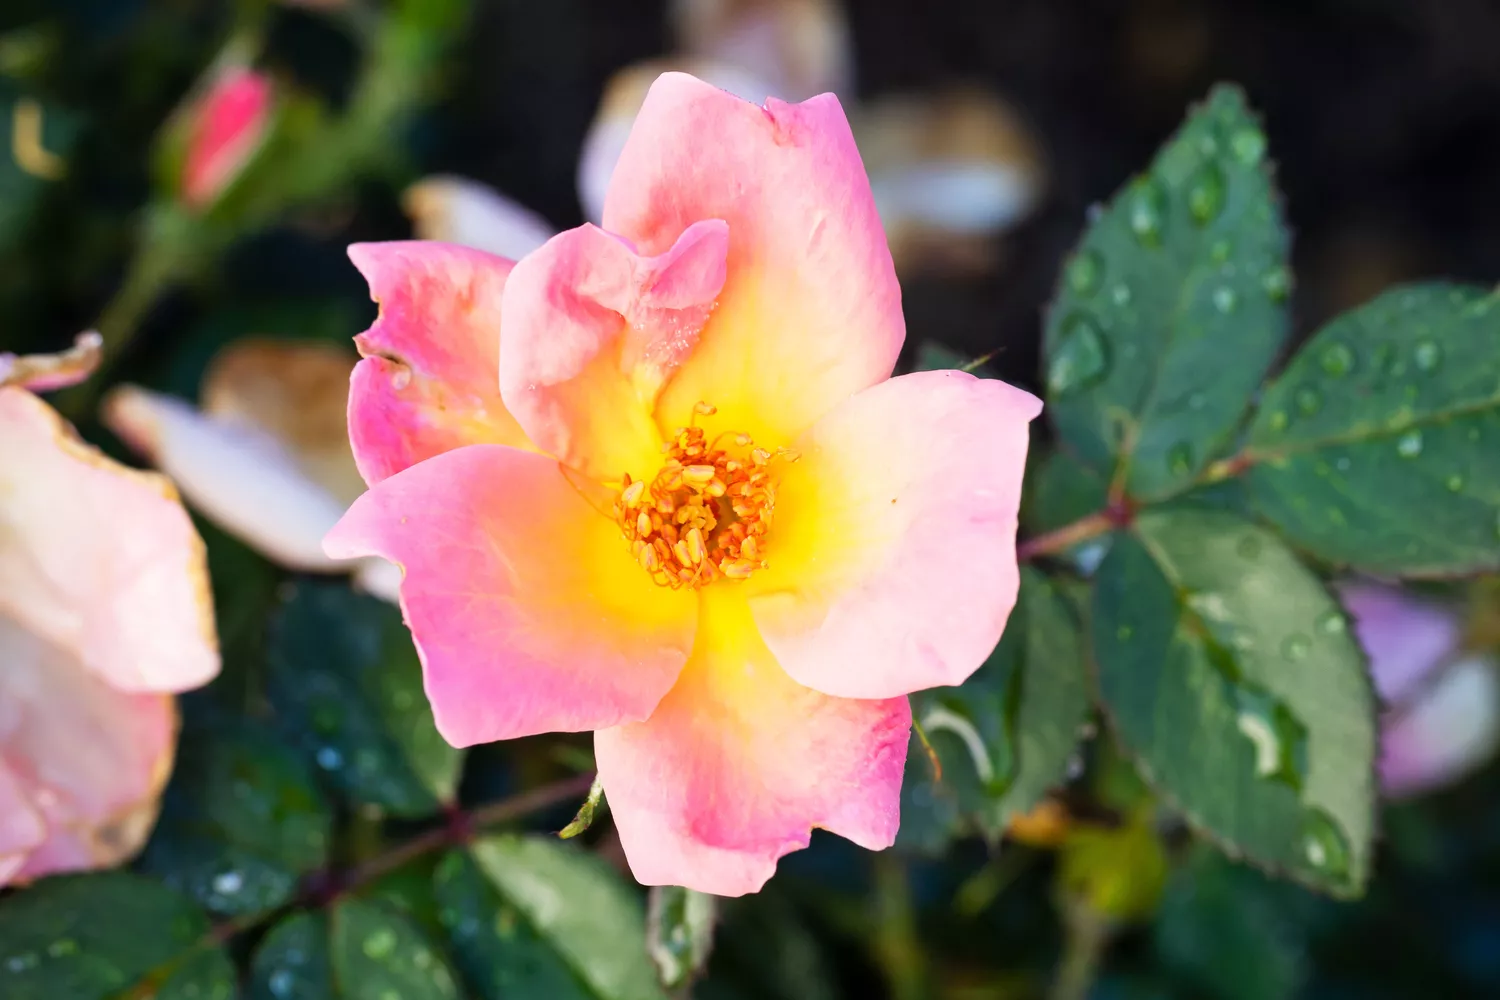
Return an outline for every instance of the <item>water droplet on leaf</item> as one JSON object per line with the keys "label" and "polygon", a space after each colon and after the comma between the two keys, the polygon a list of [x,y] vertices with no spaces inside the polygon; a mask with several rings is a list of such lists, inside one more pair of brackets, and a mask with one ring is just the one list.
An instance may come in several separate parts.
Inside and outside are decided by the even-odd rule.
{"label": "water droplet on leaf", "polygon": [[1304,857],[1315,870],[1338,879],[1344,879],[1348,873],[1350,851],[1345,837],[1329,816],[1315,809],[1309,811],[1304,823],[1303,838]]}
{"label": "water droplet on leaf", "polygon": [[1431,340],[1420,340],[1413,349],[1413,361],[1418,370],[1425,373],[1430,373],[1436,370],[1440,366],[1442,358],[1442,350],[1439,344]]}
{"label": "water droplet on leaf", "polygon": [[1257,558],[1261,550],[1261,541],[1255,534],[1245,534],[1236,545],[1236,551],[1242,558],[1249,559]]}
{"label": "water droplet on leaf", "polygon": [[1101,283],[1104,271],[1104,260],[1096,251],[1086,250],[1076,255],[1069,263],[1066,273],[1068,285],[1073,292],[1080,295],[1092,293]]}
{"label": "water droplet on leaf", "polygon": [[1261,279],[1262,289],[1272,301],[1277,303],[1284,302],[1290,294],[1292,282],[1290,273],[1285,267],[1277,267],[1268,271]]}
{"label": "water droplet on leaf", "polygon": [[1462,491],[1465,485],[1465,479],[1461,474],[1455,473],[1448,476],[1445,481],[1445,485],[1448,490],[1455,493]]}
{"label": "water droplet on leaf", "polygon": [[1187,442],[1179,442],[1168,451],[1167,458],[1167,465],[1170,472],[1177,476],[1183,476],[1192,472],[1194,459],[1192,446]]}
{"label": "water droplet on leaf", "polygon": [[1219,286],[1212,294],[1212,301],[1215,308],[1221,313],[1227,314],[1233,312],[1237,305],[1238,297],[1235,291],[1228,286]]}
{"label": "water droplet on leaf", "polygon": [[1304,783],[1307,767],[1307,731],[1285,705],[1268,692],[1253,685],[1235,684],[1236,726],[1252,745],[1255,751],[1255,772],[1258,777],[1279,781],[1299,791]]}
{"label": "water droplet on leaf", "polygon": [[1299,661],[1305,659],[1311,650],[1311,642],[1308,637],[1299,633],[1295,633],[1286,637],[1283,641],[1281,649],[1283,656],[1289,661]]}
{"label": "water droplet on leaf", "polygon": [[1355,361],[1354,352],[1345,344],[1336,342],[1326,347],[1319,358],[1320,364],[1325,373],[1335,377],[1342,377],[1353,369]]}
{"label": "water droplet on leaf", "polygon": [[1308,417],[1315,414],[1321,409],[1323,398],[1321,394],[1317,389],[1310,387],[1303,387],[1296,392],[1296,403],[1300,412]]}
{"label": "water droplet on leaf", "polygon": [[379,959],[389,956],[395,949],[398,943],[395,932],[388,928],[380,928],[365,938],[362,944],[362,949],[366,956],[373,959]]}
{"label": "water droplet on leaf", "polygon": [[1111,291],[1111,299],[1114,304],[1122,306],[1129,304],[1132,298],[1132,293],[1130,287],[1126,284],[1122,282],[1114,285]]}
{"label": "water droplet on leaf", "polygon": [[1105,340],[1095,323],[1086,316],[1079,315],[1071,318],[1065,324],[1048,368],[1047,380],[1049,392],[1059,396],[1084,388],[1097,382],[1106,374],[1109,360]]}
{"label": "water droplet on leaf", "polygon": [[1341,634],[1347,630],[1347,620],[1341,611],[1335,610],[1329,610],[1317,618],[1316,626],[1319,631],[1328,634]]}
{"label": "water droplet on leaf", "polygon": [[1247,127],[1235,132],[1230,140],[1230,146],[1234,156],[1241,163],[1247,166],[1253,166],[1259,163],[1266,151],[1266,141],[1264,136],[1258,129]]}
{"label": "water droplet on leaf", "polygon": [[1225,199],[1225,181],[1223,173],[1217,164],[1211,161],[1202,166],[1190,182],[1187,195],[1189,210],[1195,221],[1202,226],[1210,222],[1221,212]]}
{"label": "water droplet on leaf", "polygon": [[1423,435],[1421,429],[1413,429],[1402,435],[1398,440],[1396,446],[1397,453],[1403,458],[1413,458],[1419,456],[1423,449]]}
{"label": "water droplet on leaf", "polygon": [[1160,245],[1162,233],[1165,225],[1166,198],[1159,184],[1151,177],[1135,182],[1127,197],[1127,214],[1130,227],[1139,242],[1146,246],[1153,247]]}

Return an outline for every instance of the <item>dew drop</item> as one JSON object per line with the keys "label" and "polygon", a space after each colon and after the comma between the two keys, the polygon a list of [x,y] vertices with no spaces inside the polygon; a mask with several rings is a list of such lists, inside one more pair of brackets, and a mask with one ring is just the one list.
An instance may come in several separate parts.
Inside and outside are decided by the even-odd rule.
{"label": "dew drop", "polygon": [[1123,641],[1128,641],[1133,635],[1133,628],[1128,625],[1122,625],[1117,628],[1116,635],[1118,640]]}
{"label": "dew drop", "polygon": [[1274,411],[1269,418],[1269,426],[1272,431],[1282,431],[1288,426],[1288,419],[1287,414],[1283,411]]}
{"label": "dew drop", "polygon": [[1221,313],[1227,314],[1233,312],[1237,305],[1238,299],[1237,295],[1233,289],[1226,285],[1217,287],[1212,294],[1212,302],[1215,308]]}
{"label": "dew drop", "polygon": [[1258,129],[1247,127],[1235,132],[1230,140],[1230,147],[1235,158],[1241,163],[1247,166],[1254,166],[1260,162],[1266,152],[1266,139]]}
{"label": "dew drop", "polygon": [[1396,446],[1397,453],[1403,458],[1413,458],[1419,456],[1423,449],[1423,436],[1420,429],[1413,429],[1402,435],[1398,440]]}
{"label": "dew drop", "polygon": [[1217,163],[1210,161],[1202,166],[1189,183],[1187,198],[1190,214],[1199,225],[1204,225],[1212,221],[1222,210],[1225,199],[1225,178]]}
{"label": "dew drop", "polygon": [[1320,410],[1323,402],[1322,394],[1316,389],[1311,387],[1303,387],[1296,391],[1295,399],[1298,409],[1303,415],[1312,416]]}
{"label": "dew drop", "polygon": [[1290,294],[1292,282],[1290,273],[1285,267],[1277,267],[1270,270],[1263,275],[1261,281],[1262,289],[1272,301],[1277,303],[1284,302]]}
{"label": "dew drop", "polygon": [[372,959],[381,959],[390,955],[395,949],[398,943],[395,932],[387,928],[381,928],[365,938],[362,944],[362,949],[365,955]]}
{"label": "dew drop", "polygon": [[318,749],[315,756],[318,765],[326,771],[335,771],[341,768],[343,764],[343,755],[339,750],[331,746],[325,746]]}
{"label": "dew drop", "polygon": [[1343,634],[1347,628],[1347,620],[1342,612],[1335,610],[1329,610],[1320,615],[1315,623],[1317,630],[1326,634]]}
{"label": "dew drop", "polygon": [[1255,773],[1260,778],[1279,781],[1300,790],[1304,781],[1307,765],[1307,735],[1305,726],[1301,725],[1286,706],[1268,692],[1247,684],[1237,684],[1234,691],[1237,714],[1236,727],[1251,743],[1255,752]]}
{"label": "dew drop", "polygon": [[1163,229],[1165,225],[1166,199],[1161,187],[1154,179],[1146,178],[1135,183],[1127,198],[1127,214],[1130,227],[1139,242],[1146,246],[1160,246]]}
{"label": "dew drop", "polygon": [[1167,454],[1167,463],[1168,469],[1174,476],[1185,476],[1192,472],[1194,464],[1193,450],[1191,444],[1184,441],[1176,444],[1170,448]]}
{"label": "dew drop", "polygon": [[1132,299],[1132,293],[1130,287],[1126,284],[1122,282],[1115,284],[1111,290],[1111,299],[1114,304],[1121,306],[1128,305]]}
{"label": "dew drop", "polygon": [[1310,810],[1304,822],[1303,837],[1303,848],[1306,859],[1313,868],[1325,874],[1341,879],[1347,876],[1349,863],[1349,847],[1343,835],[1331,819],[1319,810]]}
{"label": "dew drop", "polygon": [[1448,476],[1445,482],[1446,488],[1451,492],[1457,493],[1462,491],[1465,485],[1465,479],[1461,474],[1455,473]]}
{"label": "dew drop", "polygon": [[69,938],[61,938],[51,943],[46,950],[49,957],[60,958],[77,953],[79,947],[77,942]]}
{"label": "dew drop", "polygon": [[1109,360],[1105,341],[1096,324],[1086,316],[1076,315],[1066,322],[1052,356],[1047,375],[1048,390],[1059,396],[1087,387],[1098,382],[1107,372]]}
{"label": "dew drop", "polygon": [[1413,349],[1413,361],[1417,369],[1424,373],[1430,373],[1438,369],[1442,360],[1442,349],[1437,342],[1425,339],[1418,342]]}
{"label": "dew drop", "polygon": [[1096,251],[1085,250],[1074,257],[1067,266],[1066,277],[1069,287],[1075,294],[1084,295],[1090,294],[1098,288],[1102,280],[1104,271],[1104,260]]}
{"label": "dew drop", "polygon": [[1335,468],[1341,472],[1347,472],[1352,466],[1352,460],[1347,456],[1342,456],[1335,460]]}
{"label": "dew drop", "polygon": [[295,987],[295,974],[287,969],[277,969],[268,977],[267,984],[270,991],[275,997],[286,998],[292,995]]}
{"label": "dew drop", "polygon": [[1281,652],[1287,660],[1296,662],[1305,659],[1311,651],[1311,642],[1308,637],[1299,633],[1294,633],[1284,639],[1281,646]]}
{"label": "dew drop", "polygon": [[6,959],[5,966],[8,972],[19,973],[38,967],[39,962],[39,956],[33,952],[23,952],[11,956]]}
{"label": "dew drop", "polygon": [[1261,541],[1255,534],[1245,534],[1236,545],[1236,550],[1239,556],[1246,559],[1254,559],[1259,556],[1261,549]]}
{"label": "dew drop", "polygon": [[1345,344],[1336,342],[1326,347],[1320,356],[1319,362],[1325,373],[1335,377],[1342,377],[1353,369],[1355,361],[1354,352]]}
{"label": "dew drop", "polygon": [[244,887],[244,878],[243,873],[233,870],[220,873],[214,877],[211,884],[213,891],[221,895],[232,895],[237,893]]}

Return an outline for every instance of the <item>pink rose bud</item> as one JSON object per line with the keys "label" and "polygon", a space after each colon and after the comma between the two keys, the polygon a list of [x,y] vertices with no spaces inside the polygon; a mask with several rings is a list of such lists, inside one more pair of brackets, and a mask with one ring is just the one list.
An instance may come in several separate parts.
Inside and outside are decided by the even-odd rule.
{"label": "pink rose bud", "polygon": [[181,183],[182,198],[191,207],[203,209],[216,201],[245,167],[264,139],[273,100],[273,84],[268,76],[246,68],[234,67],[221,74],[197,104],[191,124]]}
{"label": "pink rose bud", "polygon": [[474,249],[419,241],[350,248],[380,307],[351,382],[350,429],[357,465],[370,485],[324,542],[333,557],[382,556],[402,566],[401,603],[420,652],[438,727],[452,744],[467,745],[552,731],[594,731],[599,776],[637,880],[733,896],[760,889],[784,854],[807,845],[814,826],[878,850],[895,840],[913,690],[964,682],[998,642],[1017,596],[1016,522],[1030,423],[1042,405],[1022,389],[950,370],[889,377],[906,336],[898,283],[870,186],[844,112],[834,96],[756,105],[685,74],[666,73],[651,86],[610,177],[600,222],[561,233],[516,263]]}

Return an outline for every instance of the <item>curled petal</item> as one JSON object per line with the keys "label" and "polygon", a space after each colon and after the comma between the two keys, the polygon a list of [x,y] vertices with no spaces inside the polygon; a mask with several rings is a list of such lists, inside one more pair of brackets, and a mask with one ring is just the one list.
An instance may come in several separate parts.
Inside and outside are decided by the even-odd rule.
{"label": "curled petal", "polygon": [[826,696],[797,684],[782,671],[758,635],[742,596],[732,589],[703,590],[699,630],[692,656],[675,686],[648,720],[599,731],[594,739],[599,772],[632,872],[643,884],[674,884],[729,897],[757,891],[773,873],[779,857],[808,845],[812,826],[824,828],[871,850],[891,846],[899,824],[899,797],[911,718],[906,698],[862,702]]}
{"label": "curled petal", "polygon": [[476,445],[444,453],[388,478],[359,499],[327,539],[326,548],[335,559],[378,554],[404,567],[401,602],[424,666],[426,690],[443,736],[457,746],[554,731],[581,731],[647,717],[675,680],[691,646],[696,611],[692,593],[657,587],[633,557],[616,524],[594,507],[554,459],[502,446]]}
{"label": "curled petal", "polygon": [[766,550],[768,565],[745,584],[755,619],[783,668],[798,682],[828,694],[861,698],[891,697],[934,686],[959,684],[982,663],[999,639],[1020,585],[1014,543],[1030,421],[1041,411],[1037,398],[1003,383],[949,370],[909,374],[866,390],[825,416],[797,445],[802,458],[784,467],[776,497],[775,520]]}
{"label": "curled petal", "polygon": [[1451,610],[1401,589],[1362,582],[1346,582],[1338,587],[1341,599],[1352,617],[1354,631],[1369,658],[1372,679],[1382,701],[1401,702],[1434,669],[1449,658],[1459,646],[1462,630],[1458,615]]}
{"label": "curled petal", "polygon": [[0,613],[78,657],[88,669],[122,691],[180,691],[200,685],[216,675],[219,665],[203,545],[170,483],[159,476],[123,468],[77,440],[55,412],[23,389],[0,389]]}
{"label": "curled petal", "polygon": [[369,282],[372,298],[381,305],[375,325],[355,339],[364,360],[355,369],[350,389],[349,432],[358,469],[370,485],[428,457],[471,443],[495,443],[524,448],[532,446],[500,400],[499,379],[502,295],[513,263],[482,251],[448,244],[412,241],[353,245],[349,257]]}
{"label": "curled petal", "polygon": [[112,866],[133,855],[144,842],[154,820],[159,796],[171,769],[176,727],[176,713],[170,695],[122,692],[81,663],[72,652],[38,636],[11,619],[0,617],[0,654],[7,667],[0,675],[0,784],[6,775],[45,828],[45,837],[30,850],[15,875],[25,880],[60,871]]}
{"label": "curled petal", "polygon": [[0,352],[0,387],[17,386],[37,392],[44,392],[74,384],[86,378],[98,364],[102,354],[103,339],[97,332],[86,332],[78,336],[73,347],[57,354],[20,356],[10,353]]}
{"label": "curled petal", "polygon": [[1450,785],[1488,761],[1500,745],[1500,684],[1494,662],[1484,657],[1470,657],[1446,667],[1443,676],[1413,704],[1383,721],[1378,767],[1383,791],[1391,798],[1404,798]]}
{"label": "curled petal", "polygon": [[169,476],[191,503],[207,517],[283,566],[306,572],[331,572],[346,568],[323,554],[322,539],[342,515],[346,505],[313,479],[275,438],[257,428],[207,417],[183,401],[131,386],[121,386],[110,392],[103,405],[104,421],[114,432]]}
{"label": "curled petal", "polygon": [[628,472],[649,476],[660,463],[660,436],[650,414],[661,385],[690,353],[724,283],[728,231],[723,221],[705,220],[689,225],[666,251],[654,257],[641,257],[625,242],[590,224],[565,232],[515,266],[505,297],[504,319],[508,337],[501,358],[501,387],[504,401],[533,442],[575,469],[604,482]]}
{"label": "curled petal", "polygon": [[412,219],[418,238],[472,247],[511,260],[518,260],[540,247],[555,233],[555,229],[538,215],[479,182],[457,176],[432,176],[424,179],[408,188],[403,196],[403,208]]}
{"label": "curled petal", "polygon": [[744,432],[768,447],[788,444],[835,404],[889,376],[905,336],[899,287],[866,175],[842,108],[830,94],[794,106],[773,98],[762,109],[692,77],[669,72],[653,84],[611,180],[603,227],[632,241],[645,254],[662,253],[696,220],[723,219],[729,230],[727,280],[696,347],[660,395],[658,423],[667,430],[687,424],[699,400],[718,406],[724,427]]}

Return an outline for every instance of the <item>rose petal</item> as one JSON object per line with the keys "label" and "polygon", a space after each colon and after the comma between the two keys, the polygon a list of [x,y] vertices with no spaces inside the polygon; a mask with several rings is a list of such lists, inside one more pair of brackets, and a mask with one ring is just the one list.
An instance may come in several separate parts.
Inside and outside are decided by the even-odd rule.
{"label": "rose petal", "polygon": [[273,437],[308,476],[339,501],[347,505],[367,488],[355,466],[349,440],[347,417],[350,379],[356,360],[346,347],[322,342],[247,338],[232,343],[213,358],[204,376],[200,391],[202,411],[214,421],[251,427]]}
{"label": "rose petal", "polygon": [[78,441],[57,414],[27,391],[0,388],[0,612],[81,658],[88,668],[114,686],[126,691],[179,691],[198,686],[216,675],[219,665],[203,544],[170,484],[160,476],[126,469]]}
{"label": "rose petal", "polygon": [[251,427],[208,418],[183,401],[131,386],[121,386],[107,396],[101,413],[107,426],[171,478],[190,503],[205,516],[277,563],[303,572],[335,572],[349,568],[325,556],[321,541],[342,515],[346,505],[310,477],[281,444],[269,435]]}
{"label": "rose petal", "polygon": [[730,235],[726,283],[696,348],[660,395],[658,423],[667,430],[687,424],[699,400],[719,407],[722,427],[746,433],[768,448],[787,444],[839,401],[889,376],[905,336],[899,288],[866,176],[841,106],[830,94],[793,106],[772,98],[763,109],[686,75],[664,74],[652,87],[612,178],[603,227],[634,242],[642,253],[662,253],[690,224],[703,219],[725,219]]}
{"label": "rose petal", "polygon": [[606,85],[600,105],[580,152],[577,180],[578,197],[588,220],[597,223],[601,221],[610,180],[628,139],[636,117],[654,81],[666,71],[686,72],[746,100],[759,103],[780,90],[777,86],[737,66],[711,60],[689,59],[653,60],[631,65],[615,74]]}
{"label": "rose petal", "polygon": [[43,819],[36,811],[20,782],[0,757],[0,888],[21,870],[29,855],[45,841],[47,831]]}
{"label": "rose petal", "polygon": [[103,342],[99,333],[91,331],[78,335],[72,348],[53,354],[18,356],[12,353],[0,352],[0,387],[17,386],[37,392],[43,392],[71,385],[83,380],[95,369],[101,359]]}
{"label": "rose petal", "polygon": [[703,592],[697,645],[679,680],[648,721],[599,731],[594,739],[599,772],[632,873],[643,884],[674,884],[729,897],[757,891],[773,873],[779,857],[808,845],[811,827],[823,827],[871,850],[891,846],[899,823],[899,796],[911,718],[907,700],[859,701],[829,697],[798,685],[782,671],[758,635],[742,596],[735,589],[709,588]]}
{"label": "rose petal", "polygon": [[1446,660],[1459,645],[1462,630],[1458,615],[1451,610],[1401,589],[1360,582],[1346,582],[1338,587],[1341,599],[1353,620],[1354,632],[1369,657],[1372,680],[1381,699],[1387,703],[1400,701],[1423,680],[1428,673]]}
{"label": "rose petal", "polygon": [[950,371],[912,373],[864,391],[830,413],[797,443],[802,458],[783,467],[765,556],[770,564],[746,581],[750,604],[767,644],[793,679],[828,694],[863,698],[891,697],[934,686],[959,684],[982,663],[999,639],[1019,588],[1014,539],[1030,422],[1042,408],[1037,398],[1001,382]]}
{"label": "rose petal", "polygon": [[1469,657],[1448,667],[1437,683],[1403,713],[1387,719],[1382,728],[1379,770],[1383,791],[1391,798],[1403,798],[1451,785],[1489,760],[1500,745],[1500,682],[1496,676],[1496,664],[1485,657]]}
{"label": "rose petal", "polygon": [[365,360],[356,367],[350,389],[349,430],[358,469],[370,485],[431,456],[471,443],[499,443],[521,448],[532,446],[504,406],[498,389],[502,294],[513,263],[476,249],[431,242],[392,242],[351,245],[348,255],[367,280],[381,311],[370,329],[355,339]]}
{"label": "rose petal", "polygon": [[646,717],[674,682],[691,646],[696,610],[693,594],[657,587],[635,561],[616,524],[594,508],[553,459],[501,446],[476,445],[444,453],[386,479],[357,501],[325,542],[330,555],[339,558],[379,554],[405,567],[401,602],[424,666],[426,688],[440,732],[456,747],[553,731],[581,731]]}
{"label": "rose petal", "polygon": [[16,876],[28,879],[58,871],[111,866],[133,855],[143,844],[154,819],[158,798],[170,772],[175,742],[176,715],[170,695],[118,691],[62,647],[46,641],[13,620],[0,615],[0,657],[7,667],[0,675],[0,771],[9,775],[45,823],[47,836],[28,856]]}
{"label": "rose petal", "polygon": [[612,481],[631,471],[638,479],[652,474],[660,464],[660,437],[650,411],[662,384],[690,352],[723,284],[728,233],[723,222],[708,219],[691,224],[664,254],[640,257],[623,241],[590,224],[561,234],[516,266],[507,288],[503,311],[507,337],[501,360],[501,388],[504,401],[533,442],[572,467],[597,480]]}
{"label": "rose petal", "polygon": [[540,247],[555,234],[556,229],[539,216],[484,184],[462,177],[441,175],[426,178],[408,188],[403,196],[403,207],[412,220],[418,238],[468,246],[511,260],[518,260]]}

